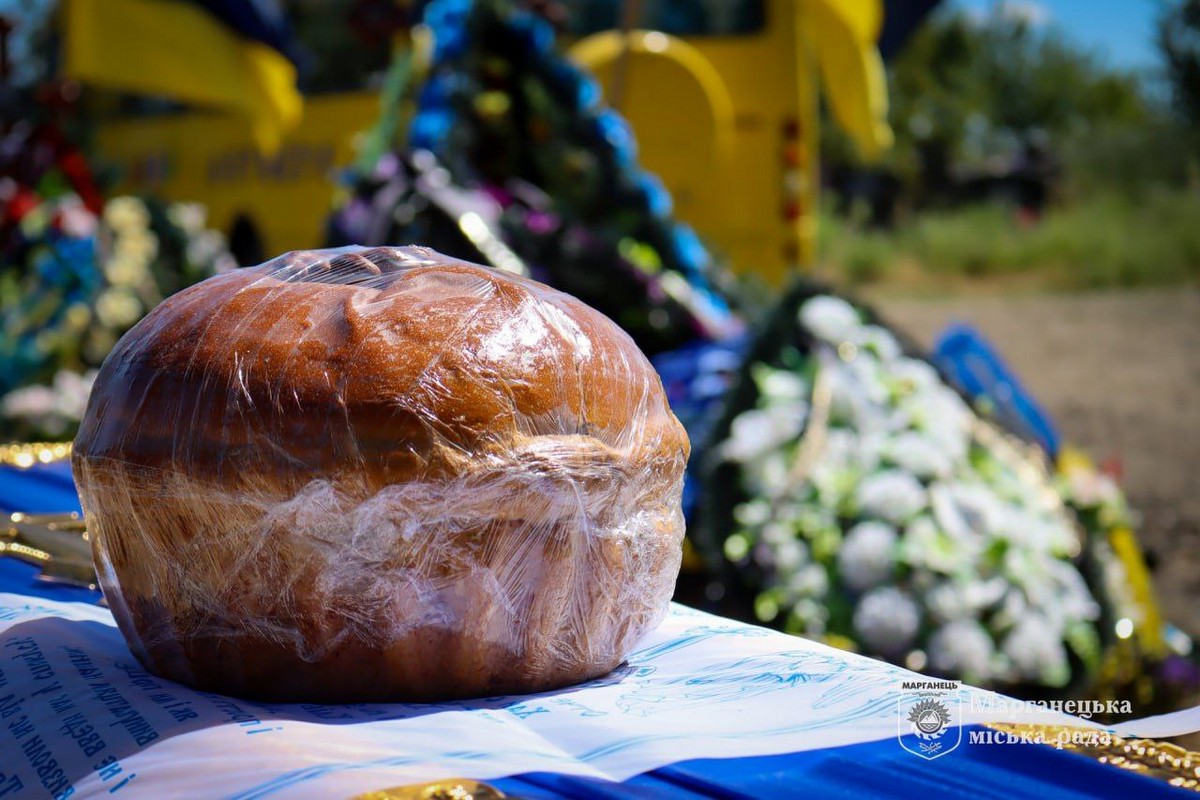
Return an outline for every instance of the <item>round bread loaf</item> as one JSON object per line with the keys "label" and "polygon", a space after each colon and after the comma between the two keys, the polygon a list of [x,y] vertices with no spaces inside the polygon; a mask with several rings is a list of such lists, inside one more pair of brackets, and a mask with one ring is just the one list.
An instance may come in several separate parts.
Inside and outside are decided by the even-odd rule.
{"label": "round bread loaf", "polygon": [[545,690],[604,675],[664,616],[680,564],[683,523],[679,501],[689,446],[653,368],[625,333],[584,303],[533,281],[442,256],[423,247],[292,252],[261,266],[213,277],[166,300],[123,337],[100,370],[74,450],[73,463],[104,593],[132,650],[148,670],[205,690],[279,701],[341,702],[436,699]]}

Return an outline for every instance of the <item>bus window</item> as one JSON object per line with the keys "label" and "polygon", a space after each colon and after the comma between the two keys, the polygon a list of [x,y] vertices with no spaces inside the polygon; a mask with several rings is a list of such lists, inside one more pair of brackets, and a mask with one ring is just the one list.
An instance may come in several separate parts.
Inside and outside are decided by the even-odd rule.
{"label": "bus window", "polygon": [[[764,0],[644,0],[641,17],[635,27],[681,36],[727,36],[748,35],[761,32],[766,25]],[[623,0],[563,0],[568,10],[571,34],[580,37],[607,30],[619,29]]]}

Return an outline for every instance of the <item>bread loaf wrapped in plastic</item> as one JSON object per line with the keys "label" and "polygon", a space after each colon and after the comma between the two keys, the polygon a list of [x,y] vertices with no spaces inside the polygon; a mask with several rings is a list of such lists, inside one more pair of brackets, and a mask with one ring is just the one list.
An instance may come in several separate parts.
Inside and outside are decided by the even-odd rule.
{"label": "bread loaf wrapped in plastic", "polygon": [[580,301],[540,284],[416,247],[291,252],[261,266],[213,277],[164,301],[121,340],[100,371],[75,448],[73,462],[104,593],[133,652],[152,672],[207,690],[265,699],[333,702],[431,699],[546,690],[610,672],[665,613],[679,567],[683,529],[679,498],[689,446],[651,365],[622,330]]}

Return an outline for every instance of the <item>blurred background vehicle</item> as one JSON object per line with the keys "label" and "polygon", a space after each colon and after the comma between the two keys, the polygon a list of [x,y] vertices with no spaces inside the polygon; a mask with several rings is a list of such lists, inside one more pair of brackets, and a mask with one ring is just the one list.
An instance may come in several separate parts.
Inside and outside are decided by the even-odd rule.
{"label": "blurred background vehicle", "polygon": [[[728,0],[722,3],[612,2],[608,0],[575,0],[564,4],[570,55],[597,77],[613,107],[628,119],[636,134],[642,163],[662,180],[675,201],[678,217],[699,229],[738,268],[779,284],[788,271],[814,260],[819,178],[817,159],[821,122],[817,97],[818,73],[830,84],[829,96],[859,148],[876,155],[891,136],[869,104],[882,102],[874,42],[879,34],[893,53],[936,2],[893,3],[881,19],[873,3],[849,4],[855,13],[845,17],[823,0]],[[235,119],[147,101],[98,101],[97,152],[119,167],[119,192],[147,192],[205,203],[214,227],[226,232],[244,263],[257,262],[263,252],[318,245],[322,222],[333,199],[329,173],[352,162],[355,139],[379,114],[379,93],[362,89],[385,69],[389,24],[396,48],[409,48],[408,13],[389,16],[366,3],[319,6],[297,2],[298,35],[324,36],[310,92],[306,94],[302,122],[285,135],[278,150],[266,155],[256,149],[253,133]],[[353,68],[336,75],[325,57],[338,47],[365,51]],[[340,37],[317,29],[319,23],[341,17],[351,23]],[[367,30],[354,22],[382,17],[383,29]]]}

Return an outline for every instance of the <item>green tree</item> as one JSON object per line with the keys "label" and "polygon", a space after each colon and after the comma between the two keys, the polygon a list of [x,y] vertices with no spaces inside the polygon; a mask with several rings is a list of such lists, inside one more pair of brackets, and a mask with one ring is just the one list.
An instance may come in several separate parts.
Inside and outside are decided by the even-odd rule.
{"label": "green tree", "polygon": [[1176,112],[1188,123],[1193,125],[1200,124],[1200,0],[1183,0],[1167,7],[1159,21],[1158,32],[1159,45],[1165,60]]}
{"label": "green tree", "polygon": [[[1104,137],[1119,131],[1124,141],[1130,132],[1154,126],[1160,113],[1148,99],[1138,76],[1109,68],[1096,55],[1073,44],[1055,27],[1036,26],[998,13],[981,19],[954,12],[936,15],[919,30],[889,69],[892,124],[896,134],[896,145],[885,164],[915,193],[940,185],[954,169],[985,169],[998,158],[1015,154],[1032,141],[1048,146],[1061,159],[1085,136]],[[831,141],[826,154],[836,158],[847,153],[844,143]],[[1189,4],[1200,8],[1200,0],[1188,0]]]}
{"label": "green tree", "polygon": [[305,94],[366,89],[379,82],[391,59],[392,36],[408,21],[407,4],[398,4],[389,0],[286,0],[283,4],[294,34],[300,74],[300,85]]}

